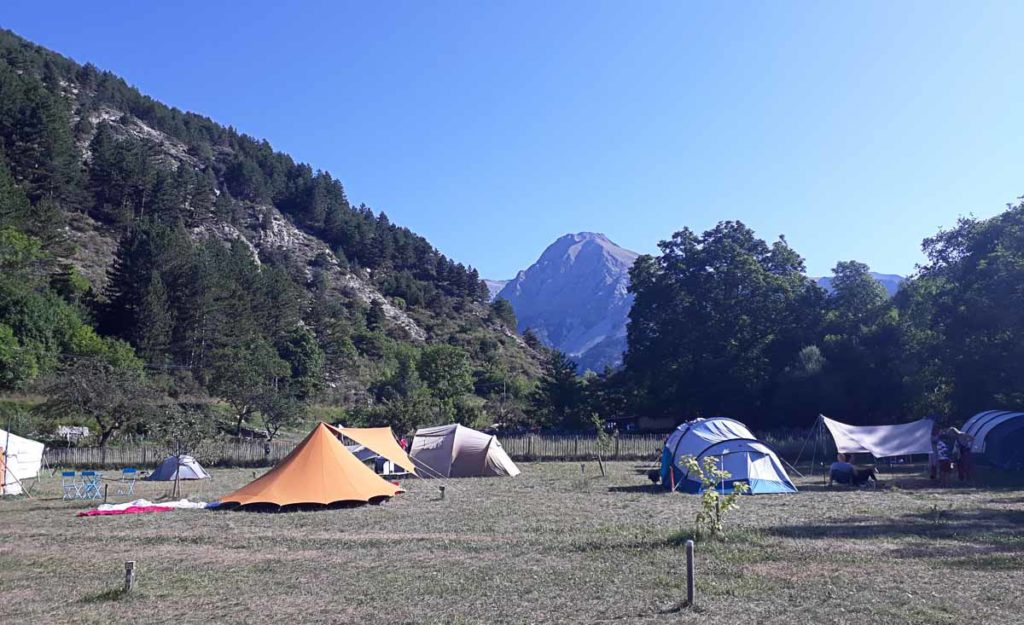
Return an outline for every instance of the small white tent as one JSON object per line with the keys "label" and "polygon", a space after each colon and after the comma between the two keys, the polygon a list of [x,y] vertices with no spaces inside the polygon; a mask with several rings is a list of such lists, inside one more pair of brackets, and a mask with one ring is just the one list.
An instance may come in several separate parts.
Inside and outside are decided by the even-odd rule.
{"label": "small white tent", "polygon": [[423,477],[463,477],[516,476],[521,472],[504,450],[495,436],[486,434],[461,425],[454,424],[421,429],[416,432],[410,455]]}
{"label": "small white tent", "polygon": [[0,495],[11,495],[23,493],[23,481],[37,477],[40,469],[45,448],[44,444],[33,440],[17,436],[4,430],[0,429],[0,478]]}
{"label": "small white tent", "polygon": [[145,479],[149,481],[165,481],[206,479],[210,477],[203,467],[191,456],[187,455],[175,456],[171,455],[161,462],[154,472]]}

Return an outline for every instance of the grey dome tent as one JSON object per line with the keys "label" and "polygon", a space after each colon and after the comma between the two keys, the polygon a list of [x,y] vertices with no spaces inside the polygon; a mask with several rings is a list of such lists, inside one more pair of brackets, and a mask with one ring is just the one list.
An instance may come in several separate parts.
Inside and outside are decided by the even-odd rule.
{"label": "grey dome tent", "polygon": [[1001,468],[1019,470],[1024,469],[1024,412],[990,410],[976,414],[965,422],[961,430],[973,437],[972,452],[979,455],[980,459],[990,464]]}
{"label": "grey dome tent", "polygon": [[166,458],[146,480],[153,481],[194,480],[205,479],[210,477],[203,467],[190,455],[172,456]]}

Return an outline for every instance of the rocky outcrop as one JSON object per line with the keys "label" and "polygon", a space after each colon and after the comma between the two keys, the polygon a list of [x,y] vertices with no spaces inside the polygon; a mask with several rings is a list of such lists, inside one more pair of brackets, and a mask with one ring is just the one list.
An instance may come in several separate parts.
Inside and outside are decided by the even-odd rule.
{"label": "rocky outcrop", "polygon": [[[314,261],[328,279],[329,287],[341,297],[355,297],[366,304],[380,303],[388,320],[408,333],[409,337],[418,341],[426,340],[426,332],[401,309],[395,306],[367,280],[342,268],[333,252],[325,242],[301,230],[272,205],[247,204],[237,214],[234,224],[210,218],[198,218],[190,231],[195,239],[241,240],[251,251],[257,264],[270,252],[286,252],[306,270],[307,279],[312,281]],[[77,214],[69,226],[69,238],[77,249],[71,261],[98,291],[102,289],[117,246],[117,234],[113,229],[104,227],[86,215]],[[159,148],[163,164],[168,167],[194,167],[199,164],[183,143],[133,118],[111,108],[104,108],[90,115],[93,125],[107,121],[116,134],[145,139]],[[83,148],[85,158],[89,157],[86,144]]]}

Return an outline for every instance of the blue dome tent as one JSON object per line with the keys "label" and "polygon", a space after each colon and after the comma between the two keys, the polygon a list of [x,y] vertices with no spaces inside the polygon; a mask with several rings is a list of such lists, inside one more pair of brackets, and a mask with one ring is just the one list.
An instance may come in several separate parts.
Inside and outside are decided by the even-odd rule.
{"label": "blue dome tent", "polygon": [[1008,411],[990,410],[974,415],[962,426],[962,431],[973,437],[972,451],[979,456],[981,460],[997,467],[1010,470],[1024,470],[1024,413]]}
{"label": "blue dome tent", "polygon": [[756,439],[745,425],[733,419],[717,417],[710,419],[697,419],[682,424],[669,436],[663,449],[661,465],[661,481],[665,488],[688,493],[700,493],[702,488],[698,477],[688,475],[685,469],[679,466],[679,459],[686,455],[693,456],[701,463],[706,456],[720,457],[720,467],[732,475],[720,488],[725,492],[731,492],[735,482],[746,482],[750,487],[750,494],[787,493],[798,492],[785,471],[780,460],[772,450]]}

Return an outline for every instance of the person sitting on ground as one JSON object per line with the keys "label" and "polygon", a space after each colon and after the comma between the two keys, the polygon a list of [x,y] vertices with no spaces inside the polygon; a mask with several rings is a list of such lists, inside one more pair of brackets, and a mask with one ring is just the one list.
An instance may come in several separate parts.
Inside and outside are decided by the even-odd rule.
{"label": "person sitting on ground", "polygon": [[831,486],[833,482],[841,484],[847,484],[855,486],[860,486],[866,484],[870,479],[876,486],[878,482],[876,472],[874,467],[857,467],[852,463],[853,459],[853,455],[840,453],[837,457],[837,461],[831,465],[829,485]]}
{"label": "person sitting on ground", "polygon": [[854,466],[847,460],[847,455],[843,453],[839,453],[835,462],[830,466],[829,473],[829,487],[834,483],[845,484],[852,484],[854,476],[856,471]]}

